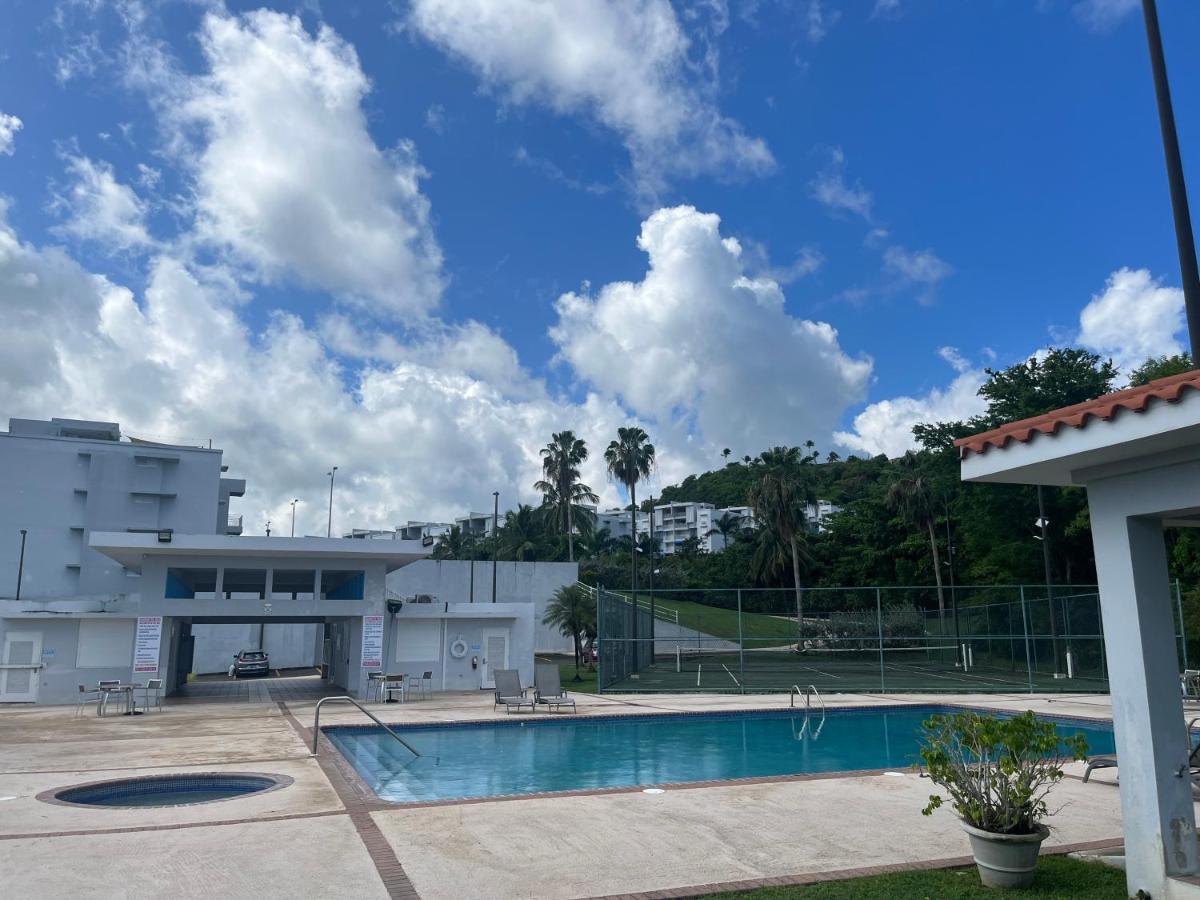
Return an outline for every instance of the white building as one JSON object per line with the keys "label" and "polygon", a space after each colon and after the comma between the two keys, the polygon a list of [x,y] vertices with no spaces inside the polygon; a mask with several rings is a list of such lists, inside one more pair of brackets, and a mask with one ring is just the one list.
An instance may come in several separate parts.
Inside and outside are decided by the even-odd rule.
{"label": "white building", "polygon": [[354,529],[342,535],[346,539],[421,541],[426,546],[433,546],[439,537],[449,532],[452,526],[448,523],[414,521],[410,520],[403,525],[399,525],[392,529]]}
{"label": "white building", "polygon": [[78,696],[77,685],[115,679],[126,683],[160,677],[169,693],[201,671],[224,670],[232,653],[263,640],[276,668],[284,651],[270,646],[275,635],[288,635],[289,651],[321,665],[324,678],[333,686],[365,697],[368,673],[432,671],[434,688],[489,688],[496,668],[518,668],[525,683],[532,681],[536,602],[517,572],[492,604],[451,596],[439,604],[406,604],[392,596],[388,575],[431,554],[424,540],[379,540],[240,536],[228,510],[229,497],[243,495],[244,481],[224,478],[221,450],[124,440],[117,424],[54,419],[47,422],[15,419],[0,441],[0,623],[0,702],[70,703]]}
{"label": "white building", "polygon": [[[492,533],[494,513],[469,512],[464,516],[456,517],[455,522],[464,536],[471,535],[478,537],[486,537]],[[503,513],[495,516],[498,522],[503,522]]]}

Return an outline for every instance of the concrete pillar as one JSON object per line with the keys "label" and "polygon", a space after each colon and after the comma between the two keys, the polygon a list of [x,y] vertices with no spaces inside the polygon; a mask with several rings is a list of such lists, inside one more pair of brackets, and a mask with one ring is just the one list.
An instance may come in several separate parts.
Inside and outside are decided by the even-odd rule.
{"label": "concrete pillar", "polygon": [[1172,609],[1162,525],[1157,519],[1133,517],[1122,511],[1123,498],[1119,489],[1107,490],[1101,484],[1088,487],[1111,691],[1126,845],[1127,884],[1131,896],[1141,890],[1156,898],[1170,895],[1169,875],[1195,875],[1200,869],[1180,688]]}

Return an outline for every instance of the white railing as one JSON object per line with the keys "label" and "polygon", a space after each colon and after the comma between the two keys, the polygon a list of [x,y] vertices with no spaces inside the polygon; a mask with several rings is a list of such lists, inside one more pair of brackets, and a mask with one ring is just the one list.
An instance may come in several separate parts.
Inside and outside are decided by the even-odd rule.
{"label": "white railing", "polygon": [[[661,606],[657,602],[652,605],[650,599],[639,595],[637,599],[637,605],[639,609],[652,613],[655,619],[677,625],[679,624],[679,613],[677,609]],[[598,595],[595,588],[582,582],[576,584],[594,601]],[[627,602],[633,602],[629,594],[608,590],[604,592],[619,597]]]}

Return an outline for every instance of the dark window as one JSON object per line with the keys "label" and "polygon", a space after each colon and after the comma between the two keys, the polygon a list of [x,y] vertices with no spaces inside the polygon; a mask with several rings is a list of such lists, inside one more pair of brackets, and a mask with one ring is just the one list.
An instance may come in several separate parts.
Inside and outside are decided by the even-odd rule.
{"label": "dark window", "polygon": [[321,574],[321,593],[323,599],[350,600],[363,600],[365,595],[365,573],[360,570],[324,570]]}
{"label": "dark window", "polygon": [[196,568],[168,567],[164,595],[167,599],[214,599],[216,590],[217,570],[213,568]]}
{"label": "dark window", "polygon": [[223,590],[225,599],[266,599],[266,569],[225,569],[223,577]]}

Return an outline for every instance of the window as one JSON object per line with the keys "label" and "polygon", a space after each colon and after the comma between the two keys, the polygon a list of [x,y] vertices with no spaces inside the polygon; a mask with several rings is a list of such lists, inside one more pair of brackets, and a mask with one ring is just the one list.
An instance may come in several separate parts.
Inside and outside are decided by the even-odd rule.
{"label": "window", "polygon": [[164,592],[165,599],[215,599],[217,572],[216,568],[196,568],[168,567]]}
{"label": "window", "polygon": [[225,599],[241,600],[246,599],[266,600],[266,569],[224,569],[222,587]]}
{"label": "window", "polygon": [[313,600],[316,578],[315,570],[300,570],[274,569],[272,579],[272,599]]}
{"label": "window", "polygon": [[103,668],[126,667],[131,665],[135,625],[134,619],[80,619],[76,667],[81,668]]}
{"label": "window", "polygon": [[350,600],[364,600],[365,582],[365,575],[364,571],[324,570],[321,574],[321,591],[322,599]]}
{"label": "window", "polygon": [[441,647],[441,623],[437,620],[399,620],[396,625],[395,662],[428,662],[440,660]]}

